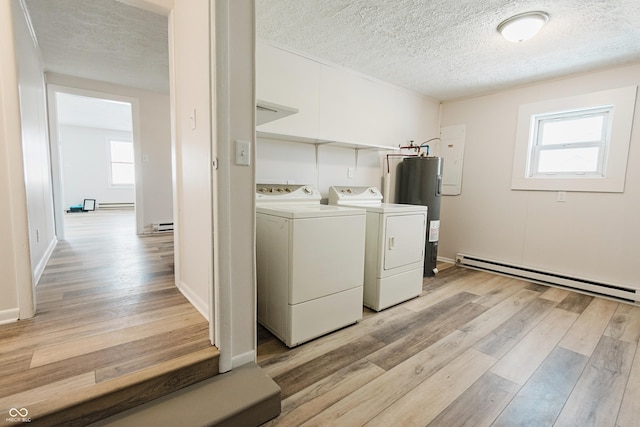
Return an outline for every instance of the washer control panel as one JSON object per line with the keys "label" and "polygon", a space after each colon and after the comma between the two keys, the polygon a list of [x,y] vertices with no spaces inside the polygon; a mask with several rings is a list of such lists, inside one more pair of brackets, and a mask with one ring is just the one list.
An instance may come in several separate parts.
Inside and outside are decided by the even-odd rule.
{"label": "washer control panel", "polygon": [[346,203],[353,204],[364,203],[368,204],[375,203],[379,203],[384,199],[379,189],[375,187],[365,187],[343,186],[333,186],[329,188],[329,204],[337,204]]}
{"label": "washer control panel", "polygon": [[269,202],[277,203],[308,202],[319,202],[321,198],[320,194],[312,185],[268,184],[256,184],[256,202],[258,203]]}

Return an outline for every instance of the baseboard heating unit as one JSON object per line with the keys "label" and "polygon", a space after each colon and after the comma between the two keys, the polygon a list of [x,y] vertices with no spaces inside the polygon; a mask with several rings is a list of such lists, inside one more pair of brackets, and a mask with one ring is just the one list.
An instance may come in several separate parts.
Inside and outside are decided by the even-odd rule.
{"label": "baseboard heating unit", "polygon": [[101,209],[133,209],[135,205],[134,204],[133,202],[109,202],[105,203],[98,203],[98,208]]}
{"label": "baseboard heating unit", "polygon": [[580,278],[572,277],[562,274],[539,270],[537,269],[499,262],[459,253],[456,257],[456,265],[503,275],[546,285],[561,287],[577,291],[616,299],[637,304],[640,300],[639,290],[634,288],[618,285],[608,284]]}
{"label": "baseboard heating unit", "polygon": [[151,226],[151,232],[154,233],[167,232],[172,231],[174,230],[174,226],[173,222],[168,222],[170,223],[153,223]]}

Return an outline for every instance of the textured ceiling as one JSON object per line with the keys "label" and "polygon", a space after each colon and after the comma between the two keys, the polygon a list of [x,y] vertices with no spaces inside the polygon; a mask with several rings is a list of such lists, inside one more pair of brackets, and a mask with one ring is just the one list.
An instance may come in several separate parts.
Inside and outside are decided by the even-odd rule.
{"label": "textured ceiling", "polygon": [[121,102],[82,96],[59,92],[56,96],[57,106],[57,120],[60,125],[69,125],[132,132],[132,117],[131,104],[125,102]]}
{"label": "textured ceiling", "polygon": [[[466,97],[528,83],[640,61],[640,0],[256,0],[257,37],[443,100]],[[167,18],[113,0],[26,0],[47,70],[82,77],[164,92],[168,91]],[[550,21],[534,39],[518,44],[505,42],[496,31],[497,25],[507,17],[529,10],[543,10],[550,14]]]}
{"label": "textured ceiling", "polygon": [[26,0],[27,7],[42,54],[44,64],[47,71],[161,92],[169,92],[168,42],[167,17],[122,4],[114,0]]}
{"label": "textured ceiling", "polygon": [[[364,0],[256,0],[257,34],[260,38],[422,93],[441,100],[465,97],[547,79],[604,68],[640,60],[640,0]],[[550,16],[549,22],[535,38],[519,44],[506,42],[495,29],[502,20],[519,13],[532,10],[546,11]]]}

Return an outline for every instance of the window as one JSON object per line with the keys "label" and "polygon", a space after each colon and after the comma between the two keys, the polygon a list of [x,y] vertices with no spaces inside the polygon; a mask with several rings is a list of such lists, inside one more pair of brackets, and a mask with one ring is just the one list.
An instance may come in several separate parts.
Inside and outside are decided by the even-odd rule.
{"label": "window", "polygon": [[552,175],[578,176],[583,175],[604,176],[604,160],[609,140],[609,123],[613,106],[607,106],[602,108],[572,111],[559,113],[534,116],[534,129],[532,145],[529,157],[529,176]]}
{"label": "window", "polygon": [[110,159],[111,181],[111,185],[133,185],[135,182],[134,163],[133,142],[110,140]]}
{"label": "window", "polygon": [[571,97],[520,105],[518,118],[511,190],[623,192],[636,96],[637,87],[633,86]]}

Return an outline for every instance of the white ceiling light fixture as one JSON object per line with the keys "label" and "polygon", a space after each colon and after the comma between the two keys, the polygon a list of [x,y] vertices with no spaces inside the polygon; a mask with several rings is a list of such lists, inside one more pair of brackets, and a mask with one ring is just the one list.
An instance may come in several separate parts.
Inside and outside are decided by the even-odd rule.
{"label": "white ceiling light fixture", "polygon": [[511,17],[505,20],[498,25],[497,29],[505,39],[511,42],[518,43],[529,39],[536,35],[549,19],[549,15],[547,13],[539,11],[532,11],[519,14]]}

